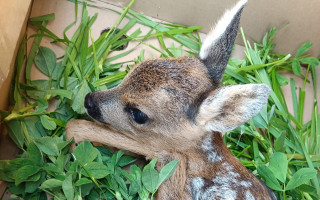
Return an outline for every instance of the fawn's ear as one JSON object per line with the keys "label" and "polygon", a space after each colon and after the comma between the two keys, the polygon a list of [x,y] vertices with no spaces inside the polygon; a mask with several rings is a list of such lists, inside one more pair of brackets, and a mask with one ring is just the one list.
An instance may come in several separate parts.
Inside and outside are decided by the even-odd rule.
{"label": "fawn's ear", "polygon": [[262,84],[247,84],[245,85],[236,85],[224,87],[212,92],[202,103],[200,106],[197,117],[197,121],[200,126],[204,126],[207,131],[215,131],[219,132],[224,133],[233,129],[248,121],[254,116],[260,112],[260,111],[267,103],[270,90],[269,86]]}
{"label": "fawn's ear", "polygon": [[240,18],[243,8],[247,2],[247,0],[241,0],[230,10],[226,11],[222,17],[217,23],[214,28],[210,31],[202,45],[199,55],[199,59],[203,61],[208,70],[210,76],[213,82],[217,85],[219,85],[223,74],[231,53],[237,33],[239,24]]}

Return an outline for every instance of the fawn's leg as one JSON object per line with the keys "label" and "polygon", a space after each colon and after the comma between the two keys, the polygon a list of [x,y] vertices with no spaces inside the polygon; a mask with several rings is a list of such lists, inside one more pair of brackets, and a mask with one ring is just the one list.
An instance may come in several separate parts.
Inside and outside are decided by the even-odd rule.
{"label": "fawn's leg", "polygon": [[134,153],[145,156],[149,158],[154,156],[152,148],[148,145],[135,140],[134,138],[130,138],[126,136],[119,132],[114,131],[100,124],[84,120],[73,120],[67,123],[66,130],[66,139],[68,140],[74,137],[75,142],[81,142],[85,140],[92,141],[90,142],[95,142],[107,145],[111,147],[115,147],[119,149],[127,150]]}

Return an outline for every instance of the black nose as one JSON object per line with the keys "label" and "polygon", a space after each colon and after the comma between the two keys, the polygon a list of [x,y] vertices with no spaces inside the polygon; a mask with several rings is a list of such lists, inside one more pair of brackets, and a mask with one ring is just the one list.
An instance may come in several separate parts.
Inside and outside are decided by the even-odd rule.
{"label": "black nose", "polygon": [[93,97],[92,93],[88,93],[85,97],[84,105],[86,109],[92,109],[94,106],[94,104],[92,100],[92,95]]}
{"label": "black nose", "polygon": [[84,105],[86,109],[87,114],[94,119],[100,121],[100,122],[104,122],[100,109],[100,105],[96,100],[94,93],[88,93],[85,98]]}

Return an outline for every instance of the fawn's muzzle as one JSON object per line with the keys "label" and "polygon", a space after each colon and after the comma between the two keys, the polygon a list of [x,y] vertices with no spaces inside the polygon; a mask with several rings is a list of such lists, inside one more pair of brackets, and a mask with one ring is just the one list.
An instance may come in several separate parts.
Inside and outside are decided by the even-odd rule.
{"label": "fawn's muzzle", "polygon": [[97,102],[94,97],[94,93],[88,93],[85,98],[84,104],[87,114],[94,119],[100,121],[100,122],[104,122],[104,121],[101,114],[99,106]]}

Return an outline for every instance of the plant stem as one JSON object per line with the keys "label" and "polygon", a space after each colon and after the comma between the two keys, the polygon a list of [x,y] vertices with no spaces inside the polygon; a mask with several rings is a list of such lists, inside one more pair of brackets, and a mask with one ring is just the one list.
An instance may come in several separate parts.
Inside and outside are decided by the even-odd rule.
{"label": "plant stem", "polygon": [[5,118],[4,117],[4,121],[9,121],[11,120],[23,118],[33,116],[47,115],[53,113],[51,112],[46,112],[42,113],[26,113],[24,114],[12,113]]}

